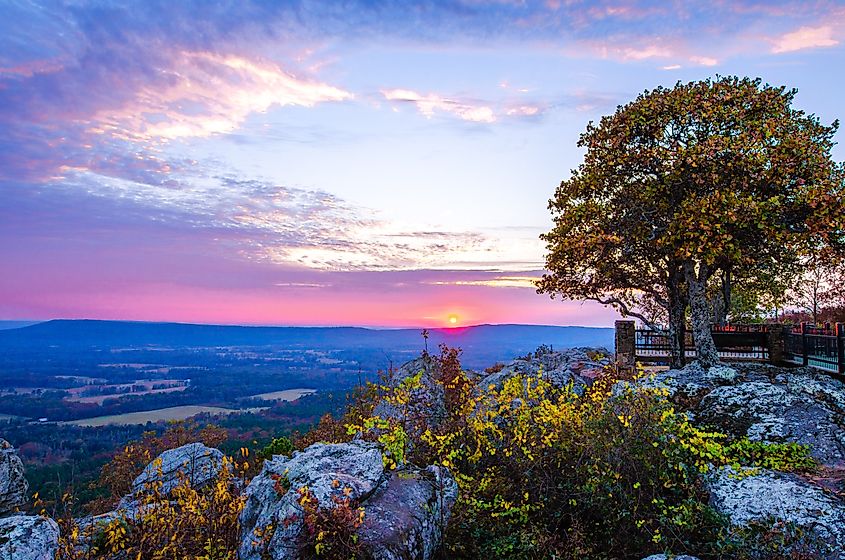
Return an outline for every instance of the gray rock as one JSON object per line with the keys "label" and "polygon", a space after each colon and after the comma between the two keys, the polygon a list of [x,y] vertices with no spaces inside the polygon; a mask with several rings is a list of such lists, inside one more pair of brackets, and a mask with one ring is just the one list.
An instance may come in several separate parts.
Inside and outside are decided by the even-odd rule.
{"label": "gray rock", "polygon": [[14,448],[5,440],[0,439],[0,515],[8,513],[26,502],[29,486],[24,474],[24,467]]}
{"label": "gray rock", "polygon": [[[346,491],[349,498],[360,502],[370,495],[382,481],[384,469],[380,447],[376,444],[362,441],[340,444],[314,444],[302,452],[295,452],[292,457],[274,456],[272,460],[265,462],[262,470],[245,489],[246,503],[240,516],[241,532],[241,545],[239,549],[241,560],[263,560],[263,547],[273,560],[293,559],[297,557],[297,546],[303,526],[298,501],[300,488],[307,487],[322,505],[331,505],[333,496],[342,497]],[[260,543],[257,535],[271,525],[276,529],[267,543]]]}
{"label": "gray rock", "polygon": [[358,532],[362,544],[372,558],[380,560],[428,560],[433,557],[440,543],[458,493],[457,485],[449,472],[442,467],[430,466],[424,471],[407,470],[397,471],[366,501],[364,522]]}
{"label": "gray rock", "polygon": [[486,390],[491,387],[496,390],[502,389],[506,381],[516,376],[541,376],[553,385],[560,388],[571,384],[576,392],[580,392],[608,367],[612,365],[611,354],[607,349],[580,347],[557,351],[542,347],[529,356],[515,359],[504,365],[501,370],[489,374],[478,381],[479,386]]}
{"label": "gray rock", "polygon": [[151,483],[162,482],[162,493],[166,494],[179,484],[183,477],[190,481],[192,487],[197,488],[204,486],[216,479],[220,472],[223,462],[223,453],[215,448],[210,448],[200,443],[192,443],[164,452],[148,465],[140,475],[133,481],[133,493],[142,493]]}
{"label": "gray rock", "polygon": [[[705,369],[694,362],[682,369],[663,371],[636,382],[634,386],[666,389],[672,399],[683,405],[695,423],[707,426],[736,437],[746,436],[751,439],[772,443],[793,442],[808,445],[812,456],[824,465],[839,466],[845,464],[845,384],[824,374],[805,368],[786,368],[763,364],[734,364],[730,367],[722,365]],[[621,381],[613,390],[618,394],[631,384]]]}
{"label": "gray rock", "polygon": [[39,516],[16,515],[0,519],[0,560],[54,560],[58,550],[59,526],[51,519]]}
{"label": "gray rock", "polygon": [[773,379],[748,381],[717,387],[704,396],[694,411],[698,422],[714,426],[718,429],[735,436],[747,436],[751,439],[769,442],[793,442],[809,445],[811,455],[825,465],[836,465],[845,461],[845,421],[840,406],[845,403],[845,388],[838,381],[831,379],[821,379],[819,374],[795,373],[782,370]]}
{"label": "gray rock", "polygon": [[[666,370],[645,378],[638,382],[638,385],[645,387],[666,389],[672,397],[696,397],[705,394],[716,387],[736,383],[740,376],[736,369],[722,365],[716,366],[708,369],[700,366],[698,362],[693,362],[680,369],[674,369]],[[628,385],[624,381],[620,386]]]}
{"label": "gray rock", "polygon": [[[410,389],[410,397],[408,405],[400,408],[382,399],[374,409],[372,415],[388,420],[393,420],[401,424],[412,440],[417,438],[425,429],[435,427],[447,417],[445,401],[445,393],[442,385],[436,381],[439,374],[436,361],[430,357],[420,357],[402,365],[391,375],[386,384],[388,390],[394,390],[403,386]],[[408,381],[419,374],[418,384]]]}
{"label": "gray rock", "polygon": [[823,542],[828,549],[823,551],[825,558],[845,560],[845,503],[840,499],[827,493],[822,489],[794,475],[759,469],[745,469],[739,474],[728,466],[712,474],[708,481],[712,505],[716,511],[729,516],[731,524],[740,526],[755,522],[783,521],[803,529]]}
{"label": "gray rock", "polygon": [[[424,470],[409,467],[385,473],[379,444],[356,440],[347,444],[315,444],[289,458],[277,456],[265,463],[261,473],[252,480],[245,490],[246,502],[240,517],[241,532],[240,560],[284,560],[297,558],[303,529],[299,500],[301,488],[306,486],[322,507],[336,507],[332,498],[348,497],[365,510],[364,523],[358,530],[359,540],[369,558],[385,560],[429,560],[437,548],[457,495],[457,485],[447,470],[432,466]],[[263,543],[261,535],[268,535]]]}

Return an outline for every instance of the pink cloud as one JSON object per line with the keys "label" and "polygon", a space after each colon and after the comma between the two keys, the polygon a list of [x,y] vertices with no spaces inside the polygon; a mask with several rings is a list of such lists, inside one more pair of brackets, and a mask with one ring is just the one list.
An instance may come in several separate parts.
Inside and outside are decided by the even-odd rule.
{"label": "pink cloud", "polygon": [[533,116],[539,114],[540,110],[539,106],[527,105],[522,105],[513,107],[506,110],[506,114],[509,116]]}
{"label": "pink cloud", "polygon": [[[389,89],[380,91],[386,100],[398,103],[409,103],[414,105],[419,113],[430,119],[438,113],[444,113],[453,115],[464,121],[488,124],[496,122],[509,118],[529,118],[541,115],[546,108],[541,104],[514,100],[508,100],[495,103],[471,99],[455,97],[447,97],[434,93],[422,94],[412,90],[404,89]],[[510,86],[504,81],[499,87],[506,89]],[[521,94],[529,91],[523,88],[516,90]]]}
{"label": "pink cloud", "polygon": [[275,64],[232,55],[184,51],[175,55],[172,67],[162,70],[167,79],[164,83],[151,84],[140,89],[122,106],[100,110],[92,116],[92,131],[137,139],[168,139],[184,137],[201,137],[234,131],[251,113],[264,112],[275,106],[296,106],[311,107],[322,102],[352,99],[352,94],[342,89],[317,81],[296,77]]}
{"label": "pink cloud", "polygon": [[447,98],[433,93],[421,94],[411,90],[401,89],[389,89],[381,92],[388,101],[408,102],[414,104],[422,115],[431,118],[437,112],[444,112],[453,114],[463,120],[480,123],[491,123],[497,120],[494,110],[486,104],[452,98]]}
{"label": "pink cloud", "polygon": [[816,48],[832,47],[837,45],[841,42],[834,37],[834,28],[830,25],[821,25],[815,27],[809,26],[805,26],[791,32],[786,33],[775,40],[772,48],[772,52],[777,54],[807,49]]}
{"label": "pink cloud", "polygon": [[648,45],[641,47],[631,47],[619,49],[619,52],[624,60],[642,60],[652,58],[664,58],[672,56],[673,51],[665,47],[656,45]]}
{"label": "pink cloud", "polygon": [[712,57],[702,56],[690,56],[690,61],[696,64],[703,66],[711,67],[716,65],[720,62],[718,59]]}

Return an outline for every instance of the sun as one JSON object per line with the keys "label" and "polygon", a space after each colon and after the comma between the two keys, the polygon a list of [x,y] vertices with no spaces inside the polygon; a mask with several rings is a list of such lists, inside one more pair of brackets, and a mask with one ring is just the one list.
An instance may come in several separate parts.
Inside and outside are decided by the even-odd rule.
{"label": "sun", "polygon": [[457,316],[453,314],[454,315],[449,315],[447,320],[450,325],[456,325],[458,322],[458,318]]}

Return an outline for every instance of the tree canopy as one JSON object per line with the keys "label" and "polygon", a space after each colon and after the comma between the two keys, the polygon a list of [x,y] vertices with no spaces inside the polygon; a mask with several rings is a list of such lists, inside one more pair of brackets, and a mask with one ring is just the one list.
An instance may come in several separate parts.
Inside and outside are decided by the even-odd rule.
{"label": "tree canopy", "polygon": [[816,116],[792,107],[797,91],[763,84],[759,79],[719,77],[645,92],[596,124],[591,122],[577,144],[587,150],[582,163],[559,186],[549,204],[555,227],[541,237],[547,244],[546,268],[548,272],[538,284],[538,292],[578,299],[591,299],[618,308],[623,314],[637,316],[637,299],[645,296],[668,310],[670,331],[683,330],[685,308],[689,304],[699,360],[708,364],[718,360],[710,332],[710,311],[705,293],[708,282],[717,271],[733,271],[739,275],[762,268],[774,269],[819,246],[840,247],[845,245],[844,167],[830,158],[838,122],[824,126]]}

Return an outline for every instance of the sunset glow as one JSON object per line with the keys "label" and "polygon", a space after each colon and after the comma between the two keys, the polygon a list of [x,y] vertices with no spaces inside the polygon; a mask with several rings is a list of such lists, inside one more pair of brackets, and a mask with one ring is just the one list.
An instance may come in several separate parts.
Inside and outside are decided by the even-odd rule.
{"label": "sunset glow", "polygon": [[[624,8],[602,2],[435,2],[414,10],[400,2],[246,2],[71,3],[7,2],[0,10],[0,257],[0,319],[96,318],[279,325],[462,326],[484,323],[611,325],[617,314],[595,303],[560,302],[535,294],[535,283],[543,274],[545,245],[538,237],[552,226],[547,204],[556,187],[584,157],[577,139],[586,126],[646,89],[735,72],[799,90],[795,105],[813,110],[824,123],[842,117],[839,73],[845,45],[845,9],[839,3],[731,2],[685,9],[673,3],[626,2]],[[845,159],[841,132],[833,157]]]}

